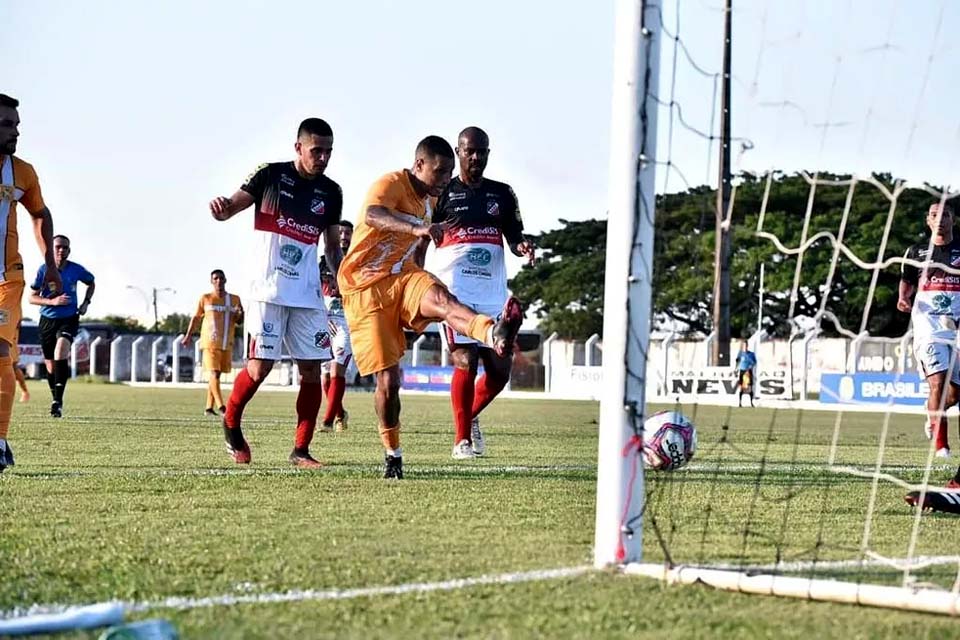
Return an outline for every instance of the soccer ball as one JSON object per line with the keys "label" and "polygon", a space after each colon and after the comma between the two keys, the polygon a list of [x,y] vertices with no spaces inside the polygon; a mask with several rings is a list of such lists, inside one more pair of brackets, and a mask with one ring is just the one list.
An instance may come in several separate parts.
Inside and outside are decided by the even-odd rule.
{"label": "soccer ball", "polygon": [[678,469],[690,461],[696,452],[697,440],[696,429],[692,422],[680,413],[672,411],[663,411],[650,416],[644,423],[643,459],[646,468],[666,471]]}

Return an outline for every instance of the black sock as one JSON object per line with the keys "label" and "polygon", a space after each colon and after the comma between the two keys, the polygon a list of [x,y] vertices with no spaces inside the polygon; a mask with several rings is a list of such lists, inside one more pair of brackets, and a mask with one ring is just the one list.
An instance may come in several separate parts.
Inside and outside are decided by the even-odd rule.
{"label": "black sock", "polygon": [[954,477],[954,480],[959,483],[960,483],[960,467],[958,467],[957,471]]}
{"label": "black sock", "polygon": [[65,387],[70,376],[70,369],[68,360],[54,360],[54,367],[55,389],[55,400],[62,404]]}
{"label": "black sock", "polygon": [[48,371],[46,377],[51,394],[52,398],[55,402],[56,398],[55,373]]}

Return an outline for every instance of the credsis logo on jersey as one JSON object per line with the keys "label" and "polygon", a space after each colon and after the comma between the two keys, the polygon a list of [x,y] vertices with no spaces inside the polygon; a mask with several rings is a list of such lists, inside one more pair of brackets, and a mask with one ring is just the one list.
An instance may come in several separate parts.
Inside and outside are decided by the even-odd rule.
{"label": "credsis logo on jersey", "polygon": [[448,227],[445,232],[442,245],[465,244],[483,243],[488,244],[502,245],[502,232],[499,226],[493,225],[457,225]]}

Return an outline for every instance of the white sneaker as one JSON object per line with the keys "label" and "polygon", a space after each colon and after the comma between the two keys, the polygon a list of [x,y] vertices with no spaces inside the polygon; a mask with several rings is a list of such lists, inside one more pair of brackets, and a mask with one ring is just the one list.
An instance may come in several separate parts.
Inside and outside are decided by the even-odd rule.
{"label": "white sneaker", "polygon": [[951,458],[951,453],[949,448],[944,447],[939,449],[935,452],[935,456],[941,458]]}
{"label": "white sneaker", "polygon": [[926,420],[924,424],[924,434],[928,440],[932,440],[933,436],[933,427],[930,421]]}
{"label": "white sneaker", "polygon": [[452,459],[471,459],[477,456],[476,455],[473,450],[469,441],[465,439],[461,440],[453,447],[452,454]]}
{"label": "white sneaker", "polygon": [[476,456],[483,456],[485,453],[485,442],[483,434],[480,428],[479,419],[475,417],[471,422],[471,428],[472,450]]}

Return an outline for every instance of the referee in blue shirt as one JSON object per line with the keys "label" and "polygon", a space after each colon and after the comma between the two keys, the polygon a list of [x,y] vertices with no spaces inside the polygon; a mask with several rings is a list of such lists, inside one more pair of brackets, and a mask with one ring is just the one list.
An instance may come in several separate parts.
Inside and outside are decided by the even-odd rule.
{"label": "referee in blue shirt", "polygon": [[[56,235],[53,239],[53,252],[63,285],[62,291],[52,291],[45,283],[46,264],[41,266],[31,287],[30,303],[40,306],[39,334],[52,397],[50,415],[57,418],[61,417],[65,386],[70,376],[68,357],[71,345],[79,329],[79,317],[86,313],[95,289],[94,276],[81,265],[68,260],[70,253],[70,241],[66,236]],[[77,283],[86,284],[83,302],[78,305]]]}
{"label": "referee in blue shirt", "polygon": [[746,341],[741,341],[740,346],[740,352],[737,354],[735,367],[738,374],[738,383],[739,389],[738,406],[742,406],[742,399],[744,395],[748,395],[750,402],[750,406],[754,407],[754,397],[756,374],[757,359],[755,354],[749,350],[748,345]]}

